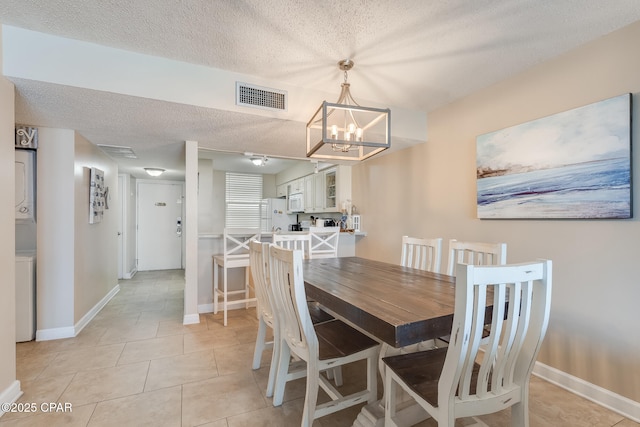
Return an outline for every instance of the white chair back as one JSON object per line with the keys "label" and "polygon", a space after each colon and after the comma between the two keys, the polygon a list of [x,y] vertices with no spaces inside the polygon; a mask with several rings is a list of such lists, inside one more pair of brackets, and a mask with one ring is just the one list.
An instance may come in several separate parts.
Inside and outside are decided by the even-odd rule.
{"label": "white chair back", "polygon": [[273,283],[272,292],[274,299],[274,308],[277,312],[279,317],[281,337],[288,343],[292,353],[304,360],[309,360],[310,355],[318,356],[318,341],[310,317],[307,304],[301,265],[302,261],[302,252],[289,250],[273,245],[269,247],[270,269],[270,279]]}
{"label": "white chair back", "polygon": [[442,251],[442,238],[417,238],[406,236],[402,236],[402,246],[401,265],[404,266],[434,272],[440,272]]}
{"label": "white chair back", "polygon": [[293,250],[301,250],[303,254],[303,259],[309,258],[309,254],[311,243],[311,234],[273,234],[273,243],[277,245],[286,249]]}
{"label": "white chair back", "polygon": [[456,274],[456,265],[461,263],[475,265],[502,265],[507,263],[507,247],[506,243],[463,242],[455,239],[449,240],[448,261],[446,274],[452,276]]}
{"label": "white chair back", "polygon": [[[464,413],[465,408],[482,407],[481,413],[497,412],[514,403],[523,402],[522,396],[528,393],[529,379],[548,326],[551,299],[552,281],[552,261],[547,260],[531,263],[497,266],[458,265],[457,269],[456,298],[451,340],[447,352],[442,375],[439,382],[439,402],[455,402],[456,412]],[[492,321],[489,336],[484,339],[486,304],[492,304]],[[482,362],[473,366],[479,358],[480,343],[489,341],[483,348]]]}
{"label": "white chair back", "polygon": [[310,244],[309,258],[313,259],[318,258],[334,258],[338,256],[338,244],[340,232],[340,227],[310,227],[309,234],[311,239]]}
{"label": "white chair back", "polygon": [[234,267],[235,264],[239,265],[249,265],[249,242],[252,240],[261,240],[261,230],[258,228],[224,228],[223,245],[223,251],[224,265],[228,267]]}
{"label": "white chair back", "polygon": [[[511,407],[511,425],[528,426],[528,397],[530,376],[548,326],[552,286],[552,261],[544,260],[529,263],[494,266],[458,265],[456,274],[455,303],[451,340],[448,346],[420,352],[387,357],[382,360],[387,367],[385,374],[385,426],[397,426],[397,389],[402,388],[441,426],[454,427],[456,418],[471,417],[498,412]],[[486,332],[485,321],[487,315],[492,318],[488,336],[483,338]]]}

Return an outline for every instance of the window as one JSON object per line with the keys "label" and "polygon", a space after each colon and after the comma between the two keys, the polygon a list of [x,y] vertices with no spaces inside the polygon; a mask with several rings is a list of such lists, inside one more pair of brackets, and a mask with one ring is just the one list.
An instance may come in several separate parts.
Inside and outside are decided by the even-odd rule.
{"label": "window", "polygon": [[226,195],[225,228],[260,228],[260,208],[262,197],[263,179],[261,175],[236,173],[226,172]]}

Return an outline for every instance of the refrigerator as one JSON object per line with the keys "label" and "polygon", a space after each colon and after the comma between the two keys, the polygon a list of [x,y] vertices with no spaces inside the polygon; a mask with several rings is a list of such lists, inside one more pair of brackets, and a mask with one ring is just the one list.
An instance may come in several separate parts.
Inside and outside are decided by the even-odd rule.
{"label": "refrigerator", "polygon": [[286,199],[272,198],[263,199],[261,205],[261,232],[268,232],[277,231],[278,227],[282,231],[288,231],[290,224],[297,224],[297,215],[293,215],[287,214],[287,210]]}

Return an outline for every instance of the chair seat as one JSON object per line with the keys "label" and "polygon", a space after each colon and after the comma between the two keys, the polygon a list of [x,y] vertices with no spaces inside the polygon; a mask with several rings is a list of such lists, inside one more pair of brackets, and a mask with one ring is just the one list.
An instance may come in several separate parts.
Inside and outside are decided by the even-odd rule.
{"label": "chair seat", "polygon": [[246,258],[227,259],[225,263],[224,255],[214,255],[214,263],[221,267],[233,268],[238,267],[246,267],[250,265],[250,261],[248,256],[248,254]]}
{"label": "chair seat", "polygon": [[343,322],[339,320],[335,320],[313,325],[318,339],[319,347],[319,360],[327,360],[349,356],[379,345],[377,342]]}
{"label": "chair seat", "polygon": [[334,317],[322,309],[319,303],[315,301],[308,301],[307,303],[311,320],[314,325],[325,322],[329,321],[334,320]]}
{"label": "chair seat", "polygon": [[[416,393],[434,407],[438,407],[438,382],[442,373],[447,351],[446,347],[406,354],[402,354],[383,358],[383,362],[393,371]],[[471,380],[471,390],[475,392],[480,365],[474,363]]]}

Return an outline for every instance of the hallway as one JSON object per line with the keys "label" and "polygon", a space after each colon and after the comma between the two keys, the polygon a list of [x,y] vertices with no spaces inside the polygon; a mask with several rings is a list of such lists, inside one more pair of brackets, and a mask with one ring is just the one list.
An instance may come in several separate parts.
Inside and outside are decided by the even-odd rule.
{"label": "hallway", "polygon": [[[251,361],[257,326],[254,309],[230,311],[228,328],[222,327],[222,315],[202,314],[200,324],[182,326],[184,275],[182,270],[140,272],[131,280],[121,280],[121,290],[76,338],[17,344],[17,376],[24,392],[19,403],[35,403],[36,413],[8,413],[0,418],[0,427],[19,426],[196,426],[219,427],[264,426],[299,426],[304,393],[304,379],[288,385],[284,406],[275,409],[265,394],[270,352],[265,352],[261,370],[251,371]],[[561,426],[597,426],[636,427],[640,425],[535,377],[532,381],[530,403],[532,427]],[[344,410],[315,422],[313,426],[350,426],[359,409]],[[42,413],[41,404],[47,402],[71,403],[72,412]],[[481,418],[490,426],[509,426],[507,412]],[[345,385],[365,380],[357,376],[363,371],[346,369]],[[435,426],[434,422],[426,421],[420,426]]]}

